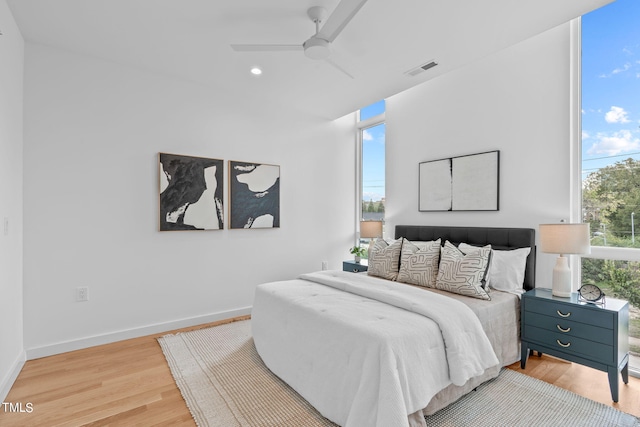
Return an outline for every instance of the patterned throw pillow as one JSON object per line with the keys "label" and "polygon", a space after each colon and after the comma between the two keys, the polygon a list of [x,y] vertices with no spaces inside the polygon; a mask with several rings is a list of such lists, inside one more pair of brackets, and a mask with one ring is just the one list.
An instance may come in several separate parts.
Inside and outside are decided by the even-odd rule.
{"label": "patterned throw pillow", "polygon": [[495,264],[495,252],[490,245],[480,246],[473,246],[466,243],[460,243],[456,248],[465,255],[476,252],[482,248],[486,248],[491,249],[491,264],[487,271],[486,277],[483,283],[483,289],[487,290],[491,287],[492,275]]}
{"label": "patterned throw pillow", "polygon": [[486,290],[483,288],[490,263],[491,249],[487,248],[481,248],[476,252],[465,255],[447,240],[441,251],[441,256],[438,274],[436,281],[436,288],[450,292],[486,300],[491,299]]}
{"label": "patterned throw pillow", "polygon": [[425,242],[411,242],[407,239],[403,239],[400,261],[400,268],[397,281],[405,283],[435,288],[439,261],[440,256],[441,240]]}
{"label": "patterned throw pillow", "polygon": [[383,239],[377,239],[369,253],[368,262],[368,274],[374,276],[381,277],[390,280],[396,280],[399,270],[400,254],[402,246],[402,239],[399,239],[389,244]]}

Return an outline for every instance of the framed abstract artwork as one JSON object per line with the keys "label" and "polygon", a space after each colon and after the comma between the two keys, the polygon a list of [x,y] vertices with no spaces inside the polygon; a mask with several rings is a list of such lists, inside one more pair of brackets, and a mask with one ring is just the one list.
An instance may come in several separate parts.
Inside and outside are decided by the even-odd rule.
{"label": "framed abstract artwork", "polygon": [[499,151],[494,151],[423,162],[419,164],[419,211],[499,211]]}
{"label": "framed abstract artwork", "polygon": [[223,229],[224,225],[223,192],[224,186],[224,160],[164,153],[159,153],[160,197],[159,219],[160,231],[189,230],[214,230]]}
{"label": "framed abstract artwork", "polygon": [[231,229],[250,228],[280,228],[280,166],[274,165],[235,161],[229,161],[229,221]]}

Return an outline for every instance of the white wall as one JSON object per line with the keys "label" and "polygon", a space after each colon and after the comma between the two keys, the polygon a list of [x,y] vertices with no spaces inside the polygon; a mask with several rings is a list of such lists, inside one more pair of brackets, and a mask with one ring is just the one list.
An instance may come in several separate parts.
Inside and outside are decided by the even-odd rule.
{"label": "white wall", "polygon": [[[22,172],[23,126],[23,68],[24,42],[5,0],[0,0],[0,30],[3,34],[0,38],[0,270],[0,402],[4,400],[25,359],[23,348],[23,239],[22,235],[23,195]],[[8,229],[5,233],[5,218],[8,222]]]}
{"label": "white wall", "polygon": [[[553,222],[570,218],[570,120],[569,89],[570,77],[569,24],[566,24],[388,99],[387,104],[387,230],[398,224],[525,227],[537,228],[540,223]],[[495,212],[418,212],[418,162],[500,149],[500,210]],[[555,256],[538,252],[537,286],[549,287]]]}
{"label": "white wall", "polygon": [[[261,282],[292,278],[301,273],[320,269],[323,259],[338,270],[353,240],[355,136],[353,115],[334,122],[314,120],[282,107],[256,105],[221,82],[219,88],[212,89],[108,62],[27,42],[25,65],[24,238],[25,252],[25,345],[30,358],[128,337],[248,313],[255,286]],[[172,232],[158,232],[158,152],[219,158],[237,160],[281,165],[281,229]],[[75,288],[89,286],[89,302],[75,302]]]}

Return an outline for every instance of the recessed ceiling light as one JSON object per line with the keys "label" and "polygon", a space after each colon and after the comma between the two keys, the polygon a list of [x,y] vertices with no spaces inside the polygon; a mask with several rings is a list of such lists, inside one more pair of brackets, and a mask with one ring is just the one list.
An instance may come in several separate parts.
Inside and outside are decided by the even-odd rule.
{"label": "recessed ceiling light", "polygon": [[261,68],[257,67],[252,67],[250,71],[253,75],[261,75],[262,73],[262,72]]}

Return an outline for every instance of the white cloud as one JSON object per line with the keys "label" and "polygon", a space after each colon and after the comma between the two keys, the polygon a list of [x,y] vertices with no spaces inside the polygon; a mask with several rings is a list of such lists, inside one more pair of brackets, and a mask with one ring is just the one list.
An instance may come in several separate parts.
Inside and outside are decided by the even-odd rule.
{"label": "white cloud", "polygon": [[384,194],[379,193],[379,192],[366,191],[364,192],[363,193],[363,200],[368,202],[372,201],[376,202],[381,200],[384,198]]}
{"label": "white cloud", "polygon": [[617,68],[612,71],[611,74],[618,74],[628,70],[631,66],[631,64],[627,63],[621,68]]}
{"label": "white cloud", "polygon": [[622,107],[612,106],[610,110],[605,115],[605,119],[607,123],[629,123],[628,114]]}
{"label": "white cloud", "polygon": [[363,137],[363,141],[371,141],[373,140],[373,136],[372,135],[369,131],[365,129],[362,133]]}
{"label": "white cloud", "polygon": [[623,130],[610,134],[600,133],[596,135],[596,142],[588,149],[587,154],[593,155],[597,154],[611,156],[627,152],[638,151],[640,148],[640,140],[638,137],[634,137],[631,131],[627,130]]}
{"label": "white cloud", "polygon": [[589,139],[590,135],[587,132],[583,131],[582,132],[582,140],[584,140]]}
{"label": "white cloud", "polygon": [[601,78],[609,78],[617,74],[619,74],[627,71],[632,67],[632,63],[626,63],[621,67],[619,67],[614,69],[608,74],[602,74],[598,76]]}

